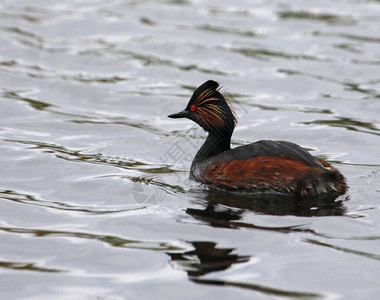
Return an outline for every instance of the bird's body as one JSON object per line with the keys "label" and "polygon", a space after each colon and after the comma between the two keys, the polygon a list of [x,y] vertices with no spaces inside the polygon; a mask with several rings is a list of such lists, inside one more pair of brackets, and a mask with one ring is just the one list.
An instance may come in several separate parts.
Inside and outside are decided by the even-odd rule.
{"label": "bird's body", "polygon": [[190,178],[206,184],[213,188],[234,191],[259,193],[263,192],[282,193],[304,196],[314,196],[326,193],[344,193],[347,188],[344,176],[329,164],[313,156],[303,148],[293,143],[285,141],[274,141],[264,140],[231,149],[230,146],[231,136],[236,123],[236,117],[222,94],[218,90],[218,83],[210,80],[199,87],[194,93],[188,105],[184,111],[168,116],[174,118],[186,117],[194,121],[210,133],[205,142],[199,150],[192,163],[190,171]]}

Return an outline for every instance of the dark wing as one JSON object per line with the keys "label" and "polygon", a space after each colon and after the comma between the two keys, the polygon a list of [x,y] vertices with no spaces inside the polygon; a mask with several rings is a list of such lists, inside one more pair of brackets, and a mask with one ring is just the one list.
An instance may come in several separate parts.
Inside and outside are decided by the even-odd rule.
{"label": "dark wing", "polygon": [[238,147],[220,154],[211,159],[211,161],[219,163],[231,160],[232,159],[246,160],[252,158],[263,156],[272,156],[281,157],[301,162],[306,165],[312,167],[323,167],[322,163],[317,158],[313,156],[307,151],[298,145],[290,142],[284,141],[278,141],[262,140],[254,143]]}

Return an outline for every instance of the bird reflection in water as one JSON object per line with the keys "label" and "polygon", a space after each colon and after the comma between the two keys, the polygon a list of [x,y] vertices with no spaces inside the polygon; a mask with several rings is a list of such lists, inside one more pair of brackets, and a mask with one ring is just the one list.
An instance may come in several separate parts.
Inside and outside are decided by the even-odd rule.
{"label": "bird reflection in water", "polygon": [[207,241],[194,241],[189,243],[195,248],[193,250],[182,252],[170,252],[166,253],[171,257],[173,267],[178,268],[187,272],[188,276],[192,277],[196,277],[208,274],[209,273],[217,271],[222,271],[227,269],[234,264],[248,262],[251,256],[244,256],[236,254],[233,254],[234,248],[217,248],[216,243]]}
{"label": "bird reflection in water", "polygon": [[[266,227],[242,222],[244,214],[250,211],[263,214],[280,215],[313,216],[323,216],[342,215],[346,212],[343,204],[343,200],[336,201],[336,199],[331,197],[306,198],[298,199],[289,196],[269,194],[254,195],[235,194],[228,192],[213,190],[204,190],[197,194],[197,203],[201,202],[205,209],[189,208],[185,212],[194,218],[207,223],[214,227],[235,228],[241,228],[241,227],[282,232],[307,231],[312,230],[297,226],[273,227]],[[194,241],[190,242],[194,249],[186,252],[168,252],[173,264],[181,269],[185,270],[189,276],[200,276],[211,272],[224,270],[237,263],[247,262],[251,257],[248,256],[233,254],[233,248],[217,248],[215,242],[205,241]]]}
{"label": "bird reflection in water", "polygon": [[319,299],[324,298],[323,295],[313,293],[287,290],[277,289],[279,288],[249,282],[229,280],[230,279],[201,277],[212,272],[223,271],[235,264],[248,262],[252,256],[244,256],[231,253],[236,249],[230,248],[217,248],[216,243],[207,241],[194,241],[190,243],[194,249],[186,252],[166,252],[171,258],[171,264],[174,268],[186,271],[190,281],[200,284],[230,286],[247,289],[274,297],[283,297],[295,299]]}
{"label": "bird reflection in water", "polygon": [[251,212],[272,215],[290,215],[307,217],[324,216],[335,216],[344,215],[346,210],[344,206],[344,202],[348,198],[336,198],[340,195],[333,195],[329,194],[321,196],[308,198],[299,198],[292,196],[280,194],[240,194],[210,189],[196,192],[196,202],[204,206],[204,209],[189,208],[185,211],[194,218],[208,222],[213,226],[234,227],[237,220],[241,220],[244,213]]}
{"label": "bird reflection in water", "polygon": [[[308,216],[323,216],[342,215],[346,212],[343,203],[344,199],[338,200],[334,197],[303,198],[302,200],[296,198],[270,194],[254,195],[236,195],[232,193],[215,190],[196,191],[197,204],[203,205],[204,209],[192,208],[187,208],[186,213],[194,218],[214,227],[221,227],[235,229],[244,228],[273,231],[285,233],[296,232],[309,232],[316,234],[312,229],[308,229],[301,225],[276,227],[260,226],[249,223],[244,223],[242,219],[246,213],[253,212],[262,214]],[[324,296],[316,293],[284,290],[269,286],[247,282],[228,280],[221,278],[212,279],[202,276],[215,272],[227,270],[234,265],[248,262],[252,256],[237,254],[234,248],[218,248],[217,243],[209,241],[191,241],[193,249],[185,252],[166,252],[171,259],[172,267],[186,272],[190,281],[201,284],[232,286],[252,290],[267,295],[311,299],[320,299]]]}

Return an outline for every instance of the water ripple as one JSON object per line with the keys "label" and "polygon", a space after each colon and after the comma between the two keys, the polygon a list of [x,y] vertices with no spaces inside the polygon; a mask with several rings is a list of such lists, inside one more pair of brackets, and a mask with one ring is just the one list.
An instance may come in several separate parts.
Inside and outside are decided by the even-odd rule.
{"label": "water ripple", "polygon": [[355,131],[363,133],[376,135],[380,135],[380,130],[376,124],[374,123],[369,122],[365,122],[351,118],[343,117],[334,117],[334,119],[330,120],[316,120],[304,122],[299,122],[302,124],[308,125],[313,124],[324,125],[334,127],[341,127],[351,131]]}
{"label": "water ripple", "polygon": [[56,209],[66,211],[81,212],[95,214],[111,214],[139,210],[145,208],[138,204],[119,207],[110,207],[86,206],[81,206],[77,204],[71,205],[67,203],[42,199],[37,196],[29,194],[11,190],[6,190],[0,189],[0,198],[2,199],[11,201],[17,203],[36,206],[40,207],[44,207],[52,209]]}
{"label": "water ripple", "polygon": [[[179,172],[182,173],[183,171],[178,170],[167,164],[158,164],[146,163],[134,160],[128,160],[124,158],[106,156],[100,153],[92,154],[86,153],[76,150],[72,150],[60,145],[34,141],[14,140],[5,139],[5,141],[14,142],[31,146],[29,149],[41,150],[45,152],[52,153],[56,158],[68,161],[104,165],[115,167],[119,169],[130,170],[132,171],[131,175],[125,174],[116,176],[119,178],[124,178],[129,180],[132,182],[141,182],[161,188],[169,189],[174,193],[180,193],[184,192],[183,186],[170,184],[164,182],[153,178],[146,178],[143,176],[134,176],[136,170],[142,173],[152,174],[175,173]],[[126,209],[105,211],[101,209],[99,211],[95,208],[67,207],[67,205],[63,205],[65,210],[70,210],[87,211],[96,213],[115,212],[122,211]],[[57,204],[61,206],[62,202]]]}
{"label": "water ripple", "polygon": [[0,261],[0,268],[4,268],[13,270],[26,271],[46,272],[49,273],[60,273],[65,272],[64,270],[52,268],[41,267],[36,265],[36,263],[24,262],[4,261]]}
{"label": "water ripple", "polygon": [[334,245],[329,243],[325,243],[317,240],[311,239],[304,239],[303,241],[310,244],[317,245],[325,247],[334,249],[335,250],[350,254],[352,254],[376,260],[380,260],[380,255],[375,254],[367,252],[355,250],[344,247]]}
{"label": "water ripple", "polygon": [[297,291],[285,290],[274,287],[267,286],[259,284],[243,282],[239,281],[228,280],[210,279],[206,279],[192,278],[191,280],[196,283],[220,286],[229,286],[252,290],[267,295],[279,297],[287,297],[297,299],[297,298],[306,299],[323,299],[327,297],[323,294]]}
{"label": "water ripple", "polygon": [[109,235],[92,233],[84,232],[70,231],[48,230],[25,228],[8,227],[4,227],[0,226],[0,230],[6,232],[24,234],[28,235],[32,235],[39,238],[50,237],[55,237],[72,238],[88,240],[95,240],[116,248],[135,249],[147,250],[156,251],[172,251],[185,250],[185,249],[167,242],[161,241],[151,241],[135,240],[129,239],[114,235]]}
{"label": "water ripple", "polygon": [[337,25],[356,25],[356,23],[355,19],[350,16],[340,15],[328,13],[315,13],[308,11],[284,11],[278,13],[278,16],[283,19],[289,19],[304,20],[311,21],[324,22],[328,24]]}

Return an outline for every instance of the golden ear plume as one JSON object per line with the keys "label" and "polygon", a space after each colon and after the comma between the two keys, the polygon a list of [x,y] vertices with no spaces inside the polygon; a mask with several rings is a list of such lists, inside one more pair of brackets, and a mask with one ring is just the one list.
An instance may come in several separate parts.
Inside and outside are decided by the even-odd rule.
{"label": "golden ear plume", "polygon": [[[209,103],[208,102],[216,101],[221,99],[214,97],[210,96],[216,91],[213,89],[206,89],[197,97],[193,103],[197,107],[195,112],[197,116],[205,125],[210,127],[213,126],[219,127],[223,127],[225,122],[225,118],[226,114],[222,107],[215,104]],[[231,111],[233,115],[233,120],[235,125],[237,122],[237,117],[235,112],[233,108],[230,103],[230,100],[225,98],[225,100]],[[220,92],[220,89],[218,89],[217,92]],[[224,97],[222,93],[220,94]]]}

